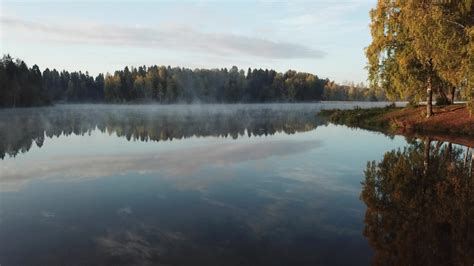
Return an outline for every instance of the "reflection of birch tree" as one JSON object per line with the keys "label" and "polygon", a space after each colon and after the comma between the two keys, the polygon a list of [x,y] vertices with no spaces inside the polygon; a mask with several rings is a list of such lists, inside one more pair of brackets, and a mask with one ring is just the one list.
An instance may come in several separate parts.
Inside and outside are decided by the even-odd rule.
{"label": "reflection of birch tree", "polygon": [[[450,144],[432,145],[429,139],[422,142],[416,142],[406,147],[402,150],[394,150],[386,153],[380,162],[369,162],[366,170],[361,198],[367,206],[364,234],[375,251],[374,264],[379,265],[470,265],[474,260],[474,196],[474,184],[472,173],[473,156],[470,150],[466,151]],[[464,162],[467,157],[471,167]]]}

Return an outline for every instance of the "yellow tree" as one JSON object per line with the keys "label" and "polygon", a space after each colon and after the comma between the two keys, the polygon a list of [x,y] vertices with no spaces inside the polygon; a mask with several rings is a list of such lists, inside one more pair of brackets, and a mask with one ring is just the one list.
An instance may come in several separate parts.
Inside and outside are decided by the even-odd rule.
{"label": "yellow tree", "polygon": [[[439,76],[441,82],[437,82],[437,91],[442,94],[449,93],[451,102],[453,102],[456,88],[464,88],[464,92],[468,92],[467,85],[467,80],[469,73],[469,50],[470,40],[468,28],[473,25],[474,16],[472,0],[456,1],[428,0],[405,0],[400,6],[401,21],[403,22],[403,26],[410,35],[409,41],[415,52],[418,59],[422,62],[428,62],[433,75],[428,78]],[[448,88],[443,88],[443,84],[448,84]]]}
{"label": "yellow tree", "polygon": [[411,42],[411,38],[409,33],[403,24],[401,10],[401,4],[399,1],[387,0],[379,0],[376,7],[370,11],[371,21],[370,28],[371,26],[372,43],[366,48],[366,54],[368,61],[369,78],[371,87],[377,89],[383,88],[390,99],[408,99],[411,101],[419,101],[424,94],[424,88],[430,72],[429,68],[425,62],[420,61],[417,57]]}
{"label": "yellow tree", "polygon": [[432,100],[433,90],[437,91],[442,95],[446,95],[446,84],[448,84],[451,103],[454,98],[455,89],[464,87],[464,93],[468,96],[472,86],[472,63],[469,59],[470,54],[472,59],[472,28],[474,17],[472,0],[456,1],[428,0],[379,0],[376,8],[371,11],[371,18],[372,42],[366,51],[368,59],[369,78],[373,87],[380,86],[387,90],[389,96],[396,96],[401,97],[414,96],[418,100],[424,93],[423,87],[426,87],[427,113],[428,117],[432,115]]}

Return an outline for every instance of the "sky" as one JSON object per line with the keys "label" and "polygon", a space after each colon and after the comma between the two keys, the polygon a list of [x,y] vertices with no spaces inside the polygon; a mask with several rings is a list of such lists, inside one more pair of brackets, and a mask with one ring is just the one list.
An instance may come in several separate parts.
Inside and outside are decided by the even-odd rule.
{"label": "sky", "polygon": [[30,66],[36,63],[41,69],[52,68],[88,72],[94,75],[122,69],[126,66],[165,65],[193,68],[219,68],[236,66],[240,68],[267,68],[283,72],[289,69],[307,72],[342,83],[351,82],[367,82],[365,49],[370,44],[369,12],[375,5],[375,0],[275,1],[216,1],[114,1],[110,0],[18,1],[0,0],[0,52],[25,61]]}

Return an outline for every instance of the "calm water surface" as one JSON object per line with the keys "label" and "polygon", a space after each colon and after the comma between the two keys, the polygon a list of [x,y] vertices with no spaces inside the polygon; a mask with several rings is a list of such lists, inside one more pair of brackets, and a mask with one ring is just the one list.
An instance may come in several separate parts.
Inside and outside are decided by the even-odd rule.
{"label": "calm water surface", "polygon": [[[352,108],[355,104],[318,103],[314,104],[156,106],[72,105],[15,110],[0,110],[0,206],[0,265],[7,265],[322,265],[411,264],[424,261],[463,263],[474,259],[472,152],[466,147],[428,139],[418,141],[328,124],[315,114],[322,108]],[[417,175],[431,176],[421,184]],[[438,249],[440,255],[423,256]],[[365,107],[384,104],[358,103]],[[424,206],[433,206],[433,212],[426,212]],[[373,160],[377,161],[373,167],[366,163]]]}

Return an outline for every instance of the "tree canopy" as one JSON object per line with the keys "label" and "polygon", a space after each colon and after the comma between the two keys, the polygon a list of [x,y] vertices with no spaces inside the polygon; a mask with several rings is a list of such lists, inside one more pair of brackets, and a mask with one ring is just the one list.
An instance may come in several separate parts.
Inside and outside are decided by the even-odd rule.
{"label": "tree canopy", "polygon": [[[450,96],[449,102],[453,102],[457,91],[469,98],[473,92],[472,74],[474,69],[472,59],[474,55],[473,43],[474,23],[474,5],[472,0],[451,1],[431,0],[379,0],[376,7],[370,13],[372,42],[366,50],[368,61],[369,79],[372,88],[384,88],[390,98],[395,97],[418,101],[425,96],[430,106],[432,92],[437,93],[439,98],[448,101],[446,94]],[[428,108],[428,116],[432,114]]]}

